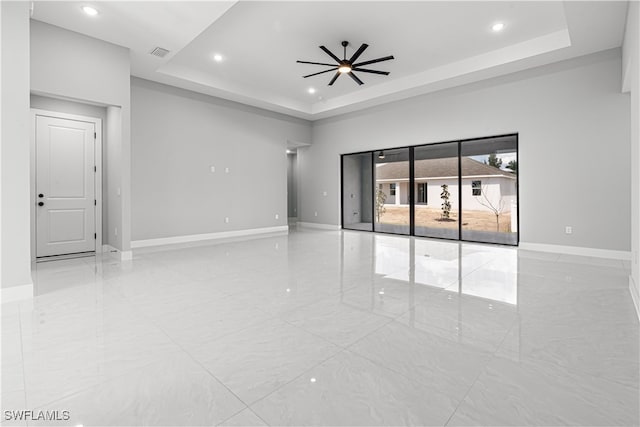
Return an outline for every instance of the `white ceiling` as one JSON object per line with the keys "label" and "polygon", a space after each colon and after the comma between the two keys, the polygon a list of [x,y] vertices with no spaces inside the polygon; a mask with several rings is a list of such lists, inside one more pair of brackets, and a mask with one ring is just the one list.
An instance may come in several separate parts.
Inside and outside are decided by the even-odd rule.
{"label": "white ceiling", "polygon": [[[33,18],[129,48],[131,52],[131,71],[132,75],[312,120],[487,78],[620,46],[623,38],[627,1],[545,1],[411,1],[407,2],[329,1],[320,2],[298,1],[273,2],[269,1],[161,1],[67,2],[41,1],[34,4]],[[296,60],[334,62],[317,47],[323,45],[342,58],[342,40],[348,40],[347,58],[364,42],[370,46],[359,59],[363,61],[394,54],[395,60],[378,63],[367,67],[391,72],[389,76],[361,73],[357,75],[366,83],[360,87],[347,76],[341,76],[332,87],[327,85],[333,72],[304,79],[304,75],[328,69],[322,66],[297,64]],[[172,52],[162,59],[148,54],[156,45]],[[93,18],[80,11],[82,5],[92,5],[101,12]],[[506,28],[498,34],[490,29],[495,22],[503,22]],[[214,53],[224,56],[221,62],[213,61]],[[314,95],[307,93],[310,86],[317,90]]]}

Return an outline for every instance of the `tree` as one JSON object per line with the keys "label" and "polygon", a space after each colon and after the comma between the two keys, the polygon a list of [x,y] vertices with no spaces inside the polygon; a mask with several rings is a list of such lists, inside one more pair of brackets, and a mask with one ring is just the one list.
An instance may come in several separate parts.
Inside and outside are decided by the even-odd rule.
{"label": "tree", "polygon": [[488,159],[487,163],[491,166],[498,168],[500,168],[502,164],[502,159],[498,158],[496,154],[495,153],[491,153],[488,157]]}
{"label": "tree", "polygon": [[378,187],[376,191],[376,212],[377,222],[380,222],[380,217],[384,214],[386,210],[384,205],[386,201],[386,194],[384,193],[380,187]]}
{"label": "tree", "polygon": [[477,197],[477,202],[489,209],[493,212],[496,218],[496,231],[499,232],[499,217],[505,209],[506,204],[502,196],[496,201],[490,200],[488,196],[488,186],[482,186],[481,194]]}
{"label": "tree", "polygon": [[518,168],[518,165],[516,160],[513,160],[509,161],[506,167],[508,169],[512,170],[513,172],[517,172]]}
{"label": "tree", "polygon": [[448,190],[448,186],[447,184],[443,184],[442,186],[441,184],[442,191],[440,196],[443,201],[442,206],[441,204],[442,214],[441,219],[445,220],[449,220],[450,218],[451,204],[449,200],[450,194]]}

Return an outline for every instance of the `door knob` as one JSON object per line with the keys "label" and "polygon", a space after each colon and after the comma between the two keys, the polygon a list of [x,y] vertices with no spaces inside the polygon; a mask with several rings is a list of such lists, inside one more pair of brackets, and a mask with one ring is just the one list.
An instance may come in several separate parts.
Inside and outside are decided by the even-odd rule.
{"label": "door knob", "polygon": [[42,201],[38,203],[38,206],[44,206],[44,201],[43,203]]}
{"label": "door knob", "polygon": [[39,198],[43,198],[45,196],[41,193],[39,194],[38,195]]}

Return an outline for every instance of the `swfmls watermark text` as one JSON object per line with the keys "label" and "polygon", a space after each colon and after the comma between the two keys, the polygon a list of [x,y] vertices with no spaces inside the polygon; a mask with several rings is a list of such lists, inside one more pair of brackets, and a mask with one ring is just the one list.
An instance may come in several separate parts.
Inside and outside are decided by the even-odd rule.
{"label": "swfmls watermark text", "polygon": [[70,418],[70,411],[66,410],[50,410],[46,411],[40,410],[5,410],[3,414],[5,421],[68,421]]}

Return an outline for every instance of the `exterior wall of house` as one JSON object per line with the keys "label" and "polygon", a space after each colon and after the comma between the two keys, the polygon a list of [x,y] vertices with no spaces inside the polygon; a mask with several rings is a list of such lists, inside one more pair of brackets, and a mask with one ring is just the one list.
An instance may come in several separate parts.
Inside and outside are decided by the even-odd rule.
{"label": "exterior wall of house", "polygon": [[[498,209],[502,212],[509,212],[511,208],[511,196],[502,196],[501,189],[506,178],[480,178],[462,179],[463,210],[469,210],[493,212],[493,209]],[[481,181],[481,195],[477,196],[473,196],[473,191],[472,182],[477,180]]]}
{"label": "exterior wall of house", "polygon": [[[488,177],[490,178],[462,179],[463,208],[468,210],[494,212],[488,205],[497,207],[502,206],[501,212],[509,212],[515,207],[516,199],[516,184],[515,180],[499,177]],[[441,197],[443,183],[447,185],[450,195],[449,200],[454,211],[459,210],[458,195],[458,179],[432,179],[427,181],[427,204],[417,203],[418,197],[418,183],[426,181],[416,180],[414,191],[416,205],[440,210],[443,201]],[[396,196],[390,195],[390,184],[386,181],[382,186],[387,205],[409,205],[409,199],[408,182],[400,182],[396,184]],[[481,180],[481,196],[473,196],[472,181]]]}
{"label": "exterior wall of house", "polygon": [[385,205],[405,205],[409,203],[409,197],[408,182],[395,182],[396,189],[394,195],[391,194],[391,183],[387,182],[377,183],[378,189],[382,184],[382,191],[385,195]]}
{"label": "exterior wall of house", "polygon": [[[388,205],[395,205],[396,203],[396,196],[391,194],[391,184],[393,183],[385,182],[383,183],[376,183],[377,187],[377,191],[381,191],[385,196],[385,204]],[[396,193],[397,195],[397,190]]]}
{"label": "exterior wall of house", "polygon": [[400,192],[400,198],[399,203],[402,204],[409,204],[409,183],[407,182],[401,182],[400,184],[399,182]]}
{"label": "exterior wall of house", "polygon": [[459,209],[458,202],[458,179],[450,179],[427,180],[427,207],[435,209],[441,209],[443,201],[441,197],[442,189],[442,185],[445,184],[448,186],[448,190],[450,194],[449,200],[453,211],[457,211]]}

